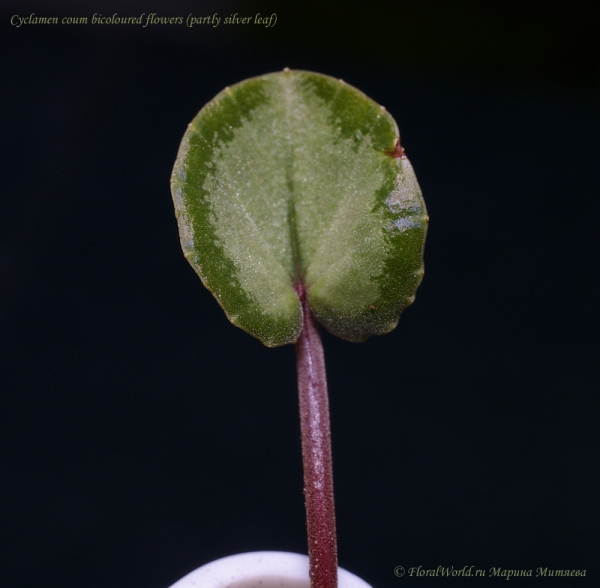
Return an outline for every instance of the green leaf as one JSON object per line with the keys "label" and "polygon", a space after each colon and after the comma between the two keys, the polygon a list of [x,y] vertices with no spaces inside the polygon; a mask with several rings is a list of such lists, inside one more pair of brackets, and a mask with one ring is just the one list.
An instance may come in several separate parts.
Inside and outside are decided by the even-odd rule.
{"label": "green leaf", "polygon": [[396,326],[401,311],[412,302],[423,273],[422,257],[428,218],[414,171],[400,146],[397,124],[385,109],[345,82],[311,72],[286,70],[243,81],[222,91],[197,114],[184,135],[172,175],[171,186],[184,255],[233,322],[271,347],[297,341],[302,325],[301,306],[297,292],[301,283],[315,317],[332,333],[347,340],[362,341],[372,335],[389,332]]}

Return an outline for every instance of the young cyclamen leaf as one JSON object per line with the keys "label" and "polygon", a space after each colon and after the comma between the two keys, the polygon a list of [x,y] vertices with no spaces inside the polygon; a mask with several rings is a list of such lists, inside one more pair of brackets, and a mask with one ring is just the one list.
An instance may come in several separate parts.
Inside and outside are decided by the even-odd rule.
{"label": "young cyclamen leaf", "polygon": [[298,292],[303,288],[315,318],[333,334],[351,341],[363,341],[372,335],[390,332],[397,324],[401,311],[412,302],[423,273],[422,257],[428,219],[424,202],[414,172],[400,145],[397,124],[384,108],[345,82],[313,72],[285,70],[243,81],[222,91],[197,114],[184,135],[170,181],[184,255],[233,323],[260,339],[267,347],[296,342],[302,327],[302,312]]}

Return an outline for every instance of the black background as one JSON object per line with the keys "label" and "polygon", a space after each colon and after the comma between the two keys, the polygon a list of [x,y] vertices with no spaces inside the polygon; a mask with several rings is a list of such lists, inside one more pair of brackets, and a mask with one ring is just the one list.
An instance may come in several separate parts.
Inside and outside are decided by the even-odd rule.
{"label": "black background", "polygon": [[[191,570],[217,557],[250,550],[306,551],[293,346],[271,350],[231,325],[181,255],[169,188],[170,173],[184,129],[199,109],[226,85],[284,67],[314,70],[345,79],[388,108],[400,125],[403,142],[423,189],[431,219],[426,251],[426,274],[416,300],[393,333],[356,346],[324,335],[332,415],[340,564],[379,588],[413,585],[477,585],[495,581],[395,578],[394,566],[525,569],[587,569],[587,578],[562,579],[559,585],[593,585],[599,574],[598,311],[600,103],[599,21],[591,3],[367,2],[245,2],[123,2],[3,2],[1,8],[0,384],[1,388],[2,587],[164,588]],[[10,16],[136,15],[155,11],[160,16],[278,14],[275,28],[254,25],[206,26],[64,25],[11,27]]]}

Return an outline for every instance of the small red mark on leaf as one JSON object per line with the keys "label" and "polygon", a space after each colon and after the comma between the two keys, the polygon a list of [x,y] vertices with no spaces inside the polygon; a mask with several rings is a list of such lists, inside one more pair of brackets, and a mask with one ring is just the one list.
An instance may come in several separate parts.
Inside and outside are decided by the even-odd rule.
{"label": "small red mark on leaf", "polygon": [[397,138],[395,142],[394,149],[393,151],[386,151],[386,153],[395,159],[405,159],[406,157],[404,148],[401,146],[399,137]]}
{"label": "small red mark on leaf", "polygon": [[374,305],[370,305],[370,307],[368,307],[372,310],[375,310],[375,306]]}

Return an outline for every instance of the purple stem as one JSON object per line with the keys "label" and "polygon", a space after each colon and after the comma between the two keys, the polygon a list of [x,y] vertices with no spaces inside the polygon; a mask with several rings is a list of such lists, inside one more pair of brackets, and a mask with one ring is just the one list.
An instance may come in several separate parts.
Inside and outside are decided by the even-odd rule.
{"label": "purple stem", "polygon": [[300,284],[298,292],[302,302],[303,314],[303,328],[296,345],[296,353],[298,380],[304,477],[304,490],[306,511],[311,588],[337,588],[337,545],[333,487],[330,423],[326,375],[323,349],[318,327],[309,307],[304,287]]}

